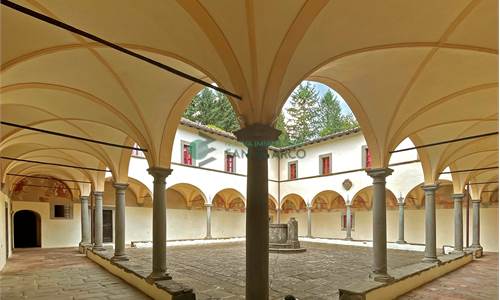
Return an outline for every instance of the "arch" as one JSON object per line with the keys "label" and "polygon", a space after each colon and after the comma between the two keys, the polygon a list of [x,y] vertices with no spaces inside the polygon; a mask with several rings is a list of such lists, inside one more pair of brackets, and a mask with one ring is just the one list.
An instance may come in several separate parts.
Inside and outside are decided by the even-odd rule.
{"label": "arch", "polygon": [[271,211],[276,211],[278,207],[278,203],[276,199],[271,195],[269,193],[268,202],[268,210]]}
{"label": "arch", "polygon": [[31,210],[22,210],[15,212],[13,219],[14,223],[13,229],[14,231],[14,248],[24,248],[41,247],[41,218],[39,214]]}
{"label": "arch", "polygon": [[313,212],[321,211],[325,210],[329,211],[333,209],[336,210],[345,208],[345,201],[343,197],[337,192],[333,190],[324,190],[315,195],[311,203],[312,211]]}
{"label": "arch", "polygon": [[246,207],[246,199],[240,192],[235,189],[231,188],[227,188],[219,191],[215,194],[212,200],[213,207],[216,209],[237,210],[244,211]]}
{"label": "arch", "polygon": [[[453,208],[453,200],[451,196],[454,192],[453,187],[453,183],[448,180],[439,179],[438,181],[439,187],[436,191],[435,200],[437,210],[438,209],[444,209]],[[425,184],[422,182],[410,190],[404,199],[405,209],[423,209],[425,206],[425,194],[422,187]]]}
{"label": "arch", "polygon": [[171,201],[170,206],[167,200],[167,208],[189,208],[187,209],[196,208],[203,208],[206,203],[208,203],[207,199],[204,193],[197,187],[191,184],[187,183],[179,183],[174,185],[167,188],[166,193],[174,191],[178,196],[172,199],[176,199],[180,198],[185,203],[178,203],[181,201]]}
{"label": "arch", "polygon": [[284,213],[295,211],[299,212],[307,209],[307,205],[305,201],[300,195],[293,193],[287,195],[282,199],[281,204],[281,208]]}
{"label": "arch", "polygon": [[[358,191],[353,197],[351,203],[353,209],[368,210],[372,210],[373,200],[373,186],[367,186]],[[386,209],[397,209],[397,199],[393,192],[390,189],[386,188]]]}

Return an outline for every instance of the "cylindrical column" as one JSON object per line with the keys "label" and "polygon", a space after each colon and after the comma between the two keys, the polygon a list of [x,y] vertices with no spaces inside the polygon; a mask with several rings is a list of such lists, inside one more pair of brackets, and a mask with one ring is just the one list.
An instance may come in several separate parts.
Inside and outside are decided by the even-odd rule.
{"label": "cylindrical column", "polygon": [[123,261],[128,260],[125,253],[125,206],[126,202],[125,195],[128,185],[129,184],[114,183],[115,191],[115,247],[115,251],[112,260],[119,261]]}
{"label": "cylindrical column", "polygon": [[206,222],[207,220],[206,229],[206,235],[205,239],[210,239],[212,238],[211,233],[211,210],[212,204],[205,204],[207,217]]}
{"label": "cylindrical column", "polygon": [[472,243],[471,248],[476,249],[482,249],[482,247],[480,244],[480,201],[482,200],[474,200],[473,198],[472,203],[472,216],[473,220],[472,239]]}
{"label": "cylindrical column", "polygon": [[352,240],[351,234],[352,230],[352,221],[351,204],[346,204],[346,236],[345,240]]}
{"label": "cylindrical column", "polygon": [[308,238],[312,238],[312,207],[308,206],[307,209],[307,236]]}
{"label": "cylindrical column", "polygon": [[401,244],[405,244],[406,242],[404,238],[404,207],[405,203],[403,201],[399,201],[401,202],[398,202],[399,210],[399,220],[398,235],[398,239],[396,243]]}
{"label": "cylindrical column", "polygon": [[80,243],[80,247],[81,246],[85,247],[90,245],[90,239],[91,235],[90,231],[89,212],[88,208],[89,198],[88,196],[82,196],[80,197],[81,203],[81,234],[82,238]]}
{"label": "cylindrical column", "polygon": [[95,221],[94,228],[94,243],[93,250],[97,251],[101,251],[105,250],[103,246],[103,192],[101,192],[97,191],[93,193],[94,195],[95,202],[94,223]]}
{"label": "cylindrical column", "polygon": [[279,224],[281,223],[281,209],[279,208],[277,208],[276,211],[277,218],[276,223]]}
{"label": "cylindrical column", "polygon": [[281,132],[269,126],[260,124],[254,124],[234,132],[239,141],[244,143],[248,147],[247,160],[247,198],[246,221],[246,299],[269,299],[269,230],[268,207],[268,148],[272,141],[276,140]]}
{"label": "cylindrical column", "polygon": [[425,185],[422,187],[425,192],[425,249],[423,261],[428,262],[434,263],[439,261],[437,257],[436,242],[436,218],[435,197],[435,193],[439,186],[438,184],[433,184],[429,185]]}
{"label": "cylindrical column", "polygon": [[386,191],[385,186],[386,182],[385,178],[392,174],[393,170],[389,168],[376,168],[367,170],[368,175],[373,178],[373,211],[372,209],[373,217],[373,263],[372,272],[369,276],[374,280],[380,282],[386,282],[394,280],[387,272],[387,260],[386,211]]}
{"label": "cylindrical column", "polygon": [[171,279],[171,276],[167,273],[166,262],[166,242],[167,238],[166,233],[166,210],[165,195],[166,177],[171,174],[172,170],[158,167],[153,167],[148,169],[148,172],[154,177],[153,204],[153,233],[152,266],[152,272],[148,277],[150,281]]}
{"label": "cylindrical column", "polygon": [[463,210],[462,206],[464,194],[451,194],[454,201],[454,250],[457,252],[463,252]]}

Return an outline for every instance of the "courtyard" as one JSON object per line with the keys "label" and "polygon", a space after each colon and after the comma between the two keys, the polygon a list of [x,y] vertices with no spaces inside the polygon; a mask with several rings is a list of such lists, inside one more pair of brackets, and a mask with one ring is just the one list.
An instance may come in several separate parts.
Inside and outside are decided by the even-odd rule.
{"label": "courtyard", "polygon": [[[338,288],[367,277],[369,272],[373,248],[330,244],[308,243],[301,243],[308,250],[302,253],[290,254],[269,254],[270,299],[281,299],[288,294],[293,295],[302,300],[338,299]],[[167,248],[168,258],[167,265],[168,271],[174,280],[192,288],[196,294],[197,300],[218,299],[244,299],[245,289],[245,247],[244,242],[185,246],[173,246]],[[126,250],[131,260],[127,262],[118,263],[146,277],[150,273],[151,257],[151,248],[131,248]],[[389,270],[420,262],[423,252],[388,249],[388,260]],[[108,250],[105,256],[111,257],[113,252]]]}

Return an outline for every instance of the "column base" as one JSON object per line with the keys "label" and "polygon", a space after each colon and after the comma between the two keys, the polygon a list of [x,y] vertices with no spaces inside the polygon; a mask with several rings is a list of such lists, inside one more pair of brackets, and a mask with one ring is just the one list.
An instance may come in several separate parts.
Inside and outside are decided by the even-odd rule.
{"label": "column base", "polygon": [[474,257],[477,258],[481,257],[483,254],[483,247],[480,245],[471,245],[470,248],[473,252],[474,253]]}
{"label": "column base", "polygon": [[449,253],[451,254],[462,254],[466,253],[462,250],[454,250]]}
{"label": "column base", "polygon": [[438,264],[442,262],[436,257],[424,257],[422,260],[422,262],[429,263],[436,263]]}
{"label": "column base", "polygon": [[129,261],[129,259],[125,254],[117,255],[115,254],[111,259],[111,261]]}
{"label": "column base", "polygon": [[408,243],[404,240],[399,240],[395,242],[398,244],[406,244]]}
{"label": "column base", "polygon": [[207,236],[203,238],[206,240],[213,239],[213,237],[211,236]]}
{"label": "column base", "polygon": [[349,241],[353,241],[352,237],[348,237],[344,238],[344,240]]}
{"label": "column base", "polygon": [[152,282],[164,280],[170,280],[173,278],[166,272],[153,272],[147,277],[147,281],[149,282]]}
{"label": "column base", "polygon": [[386,273],[376,273],[372,272],[369,274],[369,278],[377,282],[383,282],[385,283],[394,281],[394,277],[393,277]]}
{"label": "column base", "polygon": [[105,251],[106,249],[102,246],[98,246],[94,245],[92,248],[93,251]]}

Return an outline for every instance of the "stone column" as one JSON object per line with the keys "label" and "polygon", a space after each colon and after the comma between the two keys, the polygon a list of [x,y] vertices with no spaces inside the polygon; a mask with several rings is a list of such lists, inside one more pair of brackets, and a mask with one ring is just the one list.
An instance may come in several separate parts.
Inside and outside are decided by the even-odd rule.
{"label": "stone column", "polygon": [[312,238],[312,207],[308,206],[307,209],[307,236],[308,238]]}
{"label": "stone column", "polygon": [[90,239],[91,233],[90,231],[89,212],[88,208],[89,198],[88,196],[82,196],[80,197],[81,203],[81,234],[82,238],[80,244],[82,247],[89,246],[91,241]]}
{"label": "stone column", "polygon": [[205,204],[207,216],[206,222],[207,220],[206,229],[206,235],[205,239],[212,239],[211,230],[211,210],[212,204]]}
{"label": "stone column", "polygon": [[483,249],[481,245],[480,244],[480,201],[482,200],[472,200],[472,211],[473,209],[472,216],[473,220],[472,239],[472,243],[471,248],[476,249],[482,250]]}
{"label": "stone column", "polygon": [[128,260],[125,253],[125,210],[126,204],[125,195],[128,185],[128,184],[115,183],[114,186],[116,195],[115,200],[115,249],[114,256],[110,259],[117,261],[124,261]]}
{"label": "stone column", "polygon": [[425,251],[423,261],[428,262],[435,263],[440,261],[437,259],[436,242],[436,218],[435,197],[435,193],[439,186],[438,184],[433,184],[429,185],[425,185],[422,187],[425,192]]}
{"label": "stone column", "polygon": [[268,148],[272,141],[276,141],[281,132],[267,125],[259,124],[253,124],[234,132],[238,140],[246,145],[248,149],[247,156],[247,198],[246,221],[246,299],[269,299],[269,231],[268,208]]}
{"label": "stone column", "polygon": [[352,239],[351,235],[352,229],[352,219],[351,214],[352,216],[351,209],[352,205],[350,204],[346,204],[346,236],[345,240],[351,241]]}
{"label": "stone column", "polygon": [[463,211],[462,206],[464,194],[460,193],[461,194],[451,194],[454,201],[454,248],[455,252],[463,252]]}
{"label": "stone column", "polygon": [[276,211],[277,218],[276,223],[279,224],[281,223],[280,216],[281,218],[281,209],[279,208],[277,208]]}
{"label": "stone column", "polygon": [[166,239],[167,241],[166,232],[166,210],[165,195],[166,177],[170,175],[172,171],[171,169],[156,167],[152,167],[147,170],[154,178],[153,203],[153,233],[152,266],[152,272],[148,278],[150,281],[171,279],[171,276],[167,273],[166,260]]}
{"label": "stone column", "polygon": [[93,250],[97,251],[101,251],[105,250],[103,246],[103,192],[97,192],[99,191],[92,193],[94,194],[95,202],[94,223],[95,221],[94,228],[94,243]]}
{"label": "stone column", "polygon": [[393,170],[389,168],[374,168],[366,171],[373,179],[373,211],[372,209],[373,217],[373,261],[372,272],[369,277],[378,282],[386,282],[394,280],[387,272],[387,236],[386,229],[387,231],[386,218],[386,190],[385,186],[386,182],[385,178],[392,174]]}
{"label": "stone column", "polygon": [[401,244],[405,244],[406,242],[404,238],[404,208],[405,204],[402,200],[398,202],[399,210],[399,220],[398,235],[398,239],[396,242],[396,243]]}

